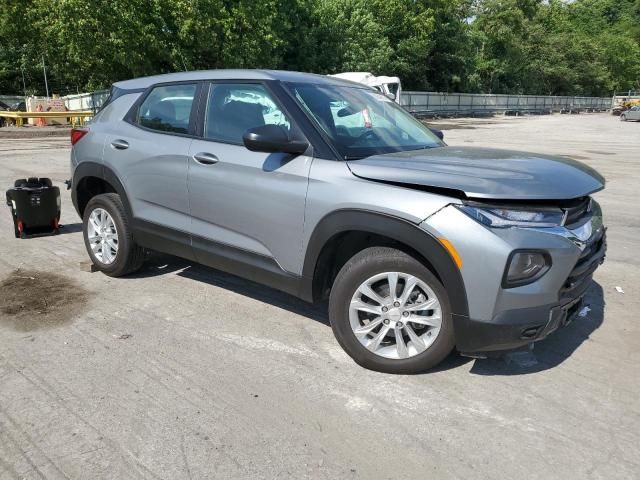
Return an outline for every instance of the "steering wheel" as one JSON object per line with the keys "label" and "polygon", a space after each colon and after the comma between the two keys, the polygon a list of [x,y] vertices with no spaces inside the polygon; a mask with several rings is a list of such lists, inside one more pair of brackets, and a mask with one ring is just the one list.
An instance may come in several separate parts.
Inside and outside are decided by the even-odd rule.
{"label": "steering wheel", "polygon": [[378,134],[372,130],[371,129],[367,129],[364,133],[357,137],[357,139],[352,143],[356,144],[364,140],[371,139],[378,139],[380,138]]}

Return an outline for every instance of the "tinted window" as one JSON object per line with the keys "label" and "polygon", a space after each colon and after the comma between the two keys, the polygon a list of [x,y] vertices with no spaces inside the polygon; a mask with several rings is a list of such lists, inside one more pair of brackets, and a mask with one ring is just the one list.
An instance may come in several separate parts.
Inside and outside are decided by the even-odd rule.
{"label": "tinted window", "polygon": [[227,142],[242,144],[242,136],[248,129],[268,124],[279,125],[288,131],[291,127],[290,121],[274,100],[264,86],[255,84],[213,84],[210,90],[206,114],[204,136],[209,139]]}
{"label": "tinted window", "polygon": [[183,84],[177,85],[160,86],[153,89],[140,106],[138,118],[138,123],[143,126],[151,129],[168,132],[183,133],[188,133],[190,115],[196,90],[196,84]]}

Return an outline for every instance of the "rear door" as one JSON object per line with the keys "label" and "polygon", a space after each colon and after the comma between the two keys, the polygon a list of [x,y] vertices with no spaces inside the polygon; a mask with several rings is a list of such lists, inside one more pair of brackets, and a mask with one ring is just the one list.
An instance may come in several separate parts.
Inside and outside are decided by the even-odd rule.
{"label": "rear door", "polygon": [[205,100],[206,107],[203,117],[203,139],[194,139],[189,152],[188,185],[191,213],[191,230],[194,249],[199,261],[207,264],[206,253],[228,247],[245,261],[276,267],[297,274],[301,273],[302,241],[305,203],[311,156],[253,152],[244,147],[242,136],[247,129],[266,124],[277,124],[289,131],[294,128],[290,117],[266,84],[259,83],[236,83],[212,82]]}
{"label": "rear door", "polygon": [[115,171],[125,188],[137,227],[160,232],[168,229],[187,232],[189,227],[189,202],[187,192],[188,155],[192,137],[193,121],[197,95],[200,84],[196,82],[156,85],[144,94],[126,120],[115,124],[116,128],[109,132],[106,140],[104,156],[105,165]]}

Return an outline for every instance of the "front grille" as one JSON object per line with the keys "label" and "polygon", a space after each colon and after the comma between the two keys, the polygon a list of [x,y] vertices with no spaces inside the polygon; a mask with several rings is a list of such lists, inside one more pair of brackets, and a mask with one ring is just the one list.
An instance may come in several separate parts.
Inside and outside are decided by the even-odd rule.
{"label": "front grille", "polygon": [[566,215],[564,224],[568,229],[579,223],[589,215],[591,208],[591,197],[582,197],[572,202],[564,208]]}
{"label": "front grille", "polygon": [[588,286],[593,273],[604,260],[606,252],[606,236],[604,227],[599,234],[587,245],[560,291],[560,298],[574,298],[582,294]]}

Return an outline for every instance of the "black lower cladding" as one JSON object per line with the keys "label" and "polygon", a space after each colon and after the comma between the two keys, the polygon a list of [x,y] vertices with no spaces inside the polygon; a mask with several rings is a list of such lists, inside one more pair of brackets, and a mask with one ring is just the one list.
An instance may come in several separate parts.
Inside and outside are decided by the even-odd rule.
{"label": "black lower cladding", "polygon": [[503,312],[489,322],[472,319],[457,315],[453,315],[456,344],[458,350],[465,353],[495,351],[515,349],[534,341],[547,325],[553,305],[535,307]]}
{"label": "black lower cladding", "polygon": [[[450,255],[440,242],[429,233],[413,223],[400,218],[385,214],[363,210],[351,209],[333,211],[324,217],[315,228],[308,244],[303,271],[303,276],[309,280],[302,285],[307,288],[313,278],[315,269],[321,252],[331,239],[343,232],[350,231],[356,231],[379,235],[383,237],[392,236],[397,241],[407,246],[428,262],[436,275],[440,279],[448,294],[451,308],[453,313],[464,317],[468,316],[468,306],[465,286],[460,271]],[[313,294],[303,290],[302,296],[309,299],[313,298]]]}
{"label": "black lower cladding", "polygon": [[325,217],[314,231],[308,247],[302,276],[298,276],[282,269],[275,259],[224,244],[219,243],[138,219],[134,219],[134,233],[137,243],[144,247],[189,259],[269,286],[296,296],[306,301],[313,302],[313,289],[314,271],[322,248],[331,237],[343,231],[355,230],[379,234],[392,232],[396,238],[415,250],[429,260],[449,293],[452,311],[465,317],[468,311],[464,286],[460,273],[449,255],[438,241],[415,225],[397,218],[363,211],[338,211]]}
{"label": "black lower cladding", "polygon": [[454,323],[458,350],[466,353],[487,352],[516,349],[534,341],[541,340],[575,318],[582,306],[582,300],[591,283],[594,271],[604,260],[606,252],[606,233],[604,229],[595,235],[583,251],[558,294],[559,301],[553,304],[530,308],[520,309],[503,312],[490,321],[480,321],[454,315]]}
{"label": "black lower cladding", "polygon": [[463,353],[494,352],[517,349],[535,341],[541,340],[559,328],[569,323],[578,312],[582,303],[582,296],[568,303],[560,305],[551,305],[507,311],[500,314],[490,322],[485,322],[454,315],[454,326],[456,333],[456,341],[457,349]]}
{"label": "black lower cladding", "polygon": [[300,296],[303,278],[284,271],[273,258],[264,256],[228,245],[216,242],[149,222],[135,219],[133,223],[136,242],[143,247],[177,256],[251,280],[264,284],[293,295]]}

